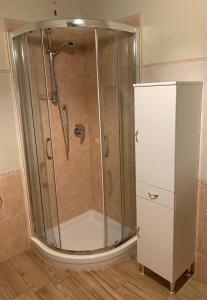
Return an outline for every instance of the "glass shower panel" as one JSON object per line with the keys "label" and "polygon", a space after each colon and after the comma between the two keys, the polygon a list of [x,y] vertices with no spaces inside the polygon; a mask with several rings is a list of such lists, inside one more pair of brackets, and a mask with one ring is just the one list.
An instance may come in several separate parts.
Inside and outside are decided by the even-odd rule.
{"label": "glass shower panel", "polygon": [[32,222],[34,234],[40,238],[40,239],[45,240],[45,228],[43,208],[42,204],[41,189],[39,183],[39,172],[36,142],[33,119],[33,113],[32,109],[31,102],[28,72],[27,64],[25,64],[26,58],[26,35],[24,35],[14,39],[14,56],[15,62],[16,76],[18,87],[18,106],[20,114],[23,137],[26,165],[26,169],[28,184],[28,191],[29,193],[32,216]]}
{"label": "glass shower panel", "polygon": [[118,82],[117,35],[115,30],[101,30],[97,30],[98,48],[99,76],[100,107],[101,113],[102,137],[103,176],[104,194],[105,226],[105,246],[111,246],[119,243],[122,239],[122,221],[121,192],[121,177],[120,158],[121,160],[120,145],[119,118],[119,105]]}
{"label": "glass shower panel", "polygon": [[[58,104],[57,105],[49,104],[54,161],[59,217],[61,235],[62,249],[74,251],[92,251],[104,247],[104,222],[102,204],[102,178],[100,142],[100,131],[98,105],[97,96],[96,63],[94,30],[89,29],[85,30],[79,29],[55,28],[50,32],[45,32],[51,40],[51,49],[61,49],[54,58],[54,68],[57,85],[58,97],[63,115],[68,126],[69,146],[69,154],[67,158],[66,154]],[[46,66],[49,86],[49,91],[51,91],[50,69],[48,51],[46,51]],[[84,134],[82,138],[75,133],[75,128],[82,128]],[[45,46],[46,50],[50,47],[46,39]],[[67,119],[63,107],[67,108],[68,114]],[[66,46],[61,48],[61,45],[70,45]]]}
{"label": "glass shower panel", "polygon": [[136,230],[136,210],[135,179],[135,165],[134,142],[134,109],[133,84],[136,80],[135,76],[136,76],[135,68],[136,66],[134,56],[135,35],[127,32],[118,32],[118,59],[119,93],[120,140],[121,158],[120,162],[121,166],[121,177],[122,199],[122,211],[123,239],[133,235]]}
{"label": "glass shower panel", "polygon": [[53,156],[50,123],[50,119],[48,106],[49,101],[47,95],[45,70],[44,65],[44,47],[43,38],[40,31],[35,31],[28,34],[27,41],[27,56],[30,80],[31,106],[33,117],[33,122],[35,138],[37,160],[39,175],[39,182],[41,193],[42,205],[45,227],[45,235],[47,243],[52,246],[57,247],[61,247],[60,237],[57,204],[57,200]]}

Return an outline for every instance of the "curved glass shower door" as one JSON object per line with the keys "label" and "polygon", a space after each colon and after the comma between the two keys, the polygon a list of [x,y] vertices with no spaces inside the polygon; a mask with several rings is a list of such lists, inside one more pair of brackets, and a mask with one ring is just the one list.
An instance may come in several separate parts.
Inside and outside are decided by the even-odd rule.
{"label": "curved glass shower door", "polygon": [[121,32],[114,30],[107,31],[99,28],[96,33],[97,43],[100,100],[102,139],[103,175],[105,219],[105,238],[106,246],[118,245],[120,242],[133,235],[136,229],[135,204],[135,178],[134,143],[134,114],[133,91],[132,86],[135,81],[134,74],[134,58],[133,54],[134,40],[134,35],[129,33]]}
{"label": "curved glass shower door", "polygon": [[17,73],[25,152],[34,227],[34,234],[49,245],[71,253],[80,253],[97,252],[115,247],[135,234],[136,227],[135,208],[134,122],[133,107],[133,85],[135,81],[134,74],[134,43],[135,33],[127,27],[125,31],[114,29],[103,28],[92,26],[69,27],[70,23],[66,22],[66,26],[54,27],[41,26],[40,30],[36,29],[25,34],[21,34],[14,39],[15,58]]}
{"label": "curved glass shower door", "polygon": [[23,137],[25,146],[25,154],[29,187],[29,191],[32,209],[34,232],[41,240],[46,241],[49,245],[57,247],[61,246],[59,230],[59,223],[57,211],[56,188],[53,161],[52,145],[49,112],[48,108],[47,93],[45,82],[45,76],[43,54],[43,46],[41,33],[38,29],[37,31],[30,33],[14,40],[17,77],[19,88],[19,107],[21,110]]}

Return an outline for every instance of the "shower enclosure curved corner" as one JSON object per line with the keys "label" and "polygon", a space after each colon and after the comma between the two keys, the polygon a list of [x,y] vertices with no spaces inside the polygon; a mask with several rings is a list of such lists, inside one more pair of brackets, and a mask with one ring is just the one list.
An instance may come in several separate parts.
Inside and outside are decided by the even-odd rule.
{"label": "shower enclosure curved corner", "polygon": [[64,268],[92,268],[117,260],[128,252],[136,244],[135,185],[133,84],[136,80],[136,28],[127,25],[104,21],[76,19],[66,19],[42,22],[24,26],[12,32],[13,57],[16,73],[19,115],[24,149],[24,153],[33,231],[32,244],[43,258]]}

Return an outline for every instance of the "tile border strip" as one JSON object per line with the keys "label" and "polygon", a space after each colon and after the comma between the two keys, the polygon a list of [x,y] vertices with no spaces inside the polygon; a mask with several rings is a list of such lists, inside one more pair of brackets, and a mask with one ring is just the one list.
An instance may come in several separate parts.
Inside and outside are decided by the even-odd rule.
{"label": "tile border strip", "polygon": [[185,59],[184,59],[172,61],[161,62],[150,64],[144,64],[142,67],[143,69],[150,68],[158,66],[173,64],[186,63],[190,63],[202,61],[207,61],[207,57],[203,57],[199,58]]}

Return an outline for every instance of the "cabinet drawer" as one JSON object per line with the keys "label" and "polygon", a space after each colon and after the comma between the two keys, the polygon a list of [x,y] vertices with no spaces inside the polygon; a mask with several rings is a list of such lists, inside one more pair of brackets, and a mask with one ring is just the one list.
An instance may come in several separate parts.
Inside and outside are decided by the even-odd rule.
{"label": "cabinet drawer", "polygon": [[136,194],[137,196],[148,200],[164,206],[169,208],[174,209],[175,207],[175,200],[174,193],[149,185],[136,181]]}

